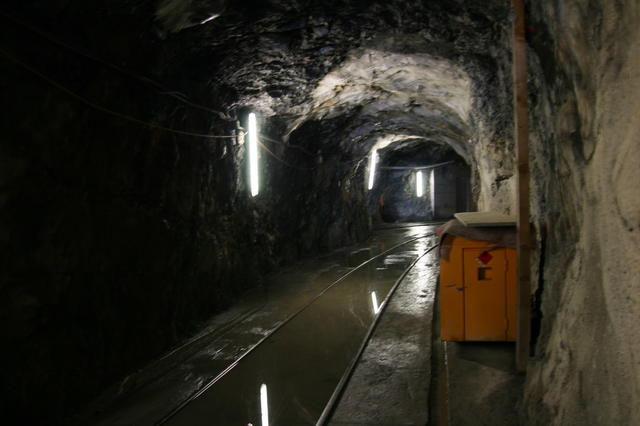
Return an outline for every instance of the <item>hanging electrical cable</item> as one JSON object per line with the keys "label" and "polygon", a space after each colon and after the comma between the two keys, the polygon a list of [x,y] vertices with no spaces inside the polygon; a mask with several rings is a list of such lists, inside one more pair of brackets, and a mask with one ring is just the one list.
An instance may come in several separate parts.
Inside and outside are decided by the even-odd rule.
{"label": "hanging electrical cable", "polygon": [[[147,77],[139,75],[60,40],[39,28],[16,17],[0,9],[0,15],[14,23],[26,29],[42,38],[75,54],[86,58],[129,77],[151,86],[161,95],[168,96],[190,107],[211,113],[226,121],[234,121],[227,114],[193,102],[189,100],[187,95],[177,91],[166,88],[159,83]],[[93,108],[128,121],[159,130],[190,136],[208,138],[232,138],[235,136],[216,136],[178,130],[143,121],[106,108],[89,101],[58,82],[46,76],[23,62],[16,59],[3,51],[4,56],[15,63],[22,66],[59,89],[80,101]],[[261,135],[261,139],[280,144],[288,149],[294,149],[302,152],[311,157],[315,155],[303,147],[296,145],[291,145],[280,140]],[[259,144],[271,156],[289,167],[301,170],[312,170],[316,168],[310,168],[295,166],[280,158],[263,144]]]}
{"label": "hanging electrical cable", "polygon": [[[73,98],[86,105],[92,108],[102,112],[146,127],[181,135],[213,139],[229,139],[236,137],[232,135],[212,135],[179,130],[170,128],[153,123],[147,122],[107,108],[90,101],[58,82],[46,76],[34,68],[9,54],[0,47],[0,54],[10,61],[22,67]],[[315,170],[317,167],[304,167],[296,166],[286,161],[275,154],[266,146],[262,142],[258,141],[258,145],[276,160],[291,168],[299,170]]]}
{"label": "hanging electrical cable", "polygon": [[108,68],[112,69],[132,78],[154,87],[157,92],[162,95],[171,97],[190,107],[212,113],[216,115],[223,120],[228,121],[234,121],[232,118],[220,111],[215,110],[209,107],[198,104],[188,100],[188,96],[178,91],[167,89],[159,83],[147,77],[139,75],[98,57],[60,40],[52,36],[46,32],[9,14],[0,9],[0,15],[46,40],[78,55],[87,58]]}
{"label": "hanging electrical cable", "polygon": [[163,131],[182,135],[213,139],[224,139],[235,138],[235,136],[229,135],[213,135],[186,131],[174,129],[145,121],[107,108],[90,101],[58,82],[48,77],[29,65],[12,56],[4,50],[0,48],[0,54],[11,62],[20,66],[80,102],[94,109],[115,117],[147,127]]}
{"label": "hanging electrical cable", "polygon": [[[186,95],[178,91],[167,89],[157,82],[147,77],[139,75],[98,57],[60,40],[35,26],[0,10],[0,15],[46,40],[67,50],[144,83],[151,85],[159,94],[171,97],[188,106],[214,114],[225,121],[231,121],[231,118],[224,113],[190,101]],[[0,49],[0,54],[10,61],[20,66],[87,106],[112,116],[149,128],[181,135],[213,139],[225,138],[230,139],[236,137],[232,135],[213,135],[170,128],[154,123],[148,122],[110,109],[89,100],[80,95],[59,82],[49,77],[22,61],[14,57],[4,50]],[[294,165],[278,156],[263,143],[258,140],[258,145],[273,158],[288,167],[299,170],[314,170],[318,167],[302,167]],[[288,149],[297,150],[310,157],[316,156],[302,146],[292,145],[264,135],[260,135],[261,139],[281,145]],[[353,163],[360,160],[355,160],[348,163]]]}
{"label": "hanging electrical cable", "polygon": [[289,149],[295,149],[300,151],[309,156],[314,156],[314,154],[304,148],[304,147],[296,145],[292,145],[280,140],[274,139],[268,137],[263,134],[260,134],[261,139],[262,139],[275,143],[277,143]]}
{"label": "hanging electrical cable", "polygon": [[269,149],[268,147],[258,140],[258,145],[266,152],[272,157],[276,160],[280,162],[288,167],[299,170],[314,170],[318,168],[316,167],[304,167],[296,166],[292,164],[281,158]]}

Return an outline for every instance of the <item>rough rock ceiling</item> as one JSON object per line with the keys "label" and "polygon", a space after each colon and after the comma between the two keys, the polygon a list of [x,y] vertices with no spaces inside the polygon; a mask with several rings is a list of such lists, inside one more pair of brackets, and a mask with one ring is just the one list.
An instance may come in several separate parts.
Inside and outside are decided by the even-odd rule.
{"label": "rough rock ceiling", "polygon": [[372,148],[381,149],[392,143],[410,138],[441,140],[447,142],[462,156],[468,160],[469,154],[464,143],[468,138],[468,125],[472,101],[469,76],[459,67],[447,60],[440,60],[425,54],[401,54],[382,50],[358,49],[349,53],[346,60],[322,79],[313,93],[310,107],[293,126],[310,119],[320,120],[340,115],[359,106],[357,119],[362,124],[346,136],[346,140],[353,141],[363,134],[374,142]]}
{"label": "rough rock ceiling", "polygon": [[349,125],[340,136],[342,148],[364,155],[373,147],[383,147],[392,141],[410,137],[445,141],[469,162],[472,153],[468,143],[476,109],[495,124],[499,121],[487,116],[493,113],[496,58],[503,24],[507,22],[507,8],[499,1],[389,1],[385,2],[343,1],[312,2],[299,1],[232,2],[196,0],[168,0],[161,3],[157,15],[164,30],[180,49],[173,53],[176,62],[197,62],[204,68],[193,72],[209,82],[213,95],[227,103],[227,108],[238,113],[251,109],[262,115],[284,121],[284,132],[279,136],[286,139],[306,122],[329,119],[341,116],[349,117]]}

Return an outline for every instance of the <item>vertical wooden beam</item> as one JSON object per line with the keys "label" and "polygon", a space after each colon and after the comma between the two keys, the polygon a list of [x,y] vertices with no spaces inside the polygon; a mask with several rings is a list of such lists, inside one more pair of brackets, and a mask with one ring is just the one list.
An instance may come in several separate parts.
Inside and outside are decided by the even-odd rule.
{"label": "vertical wooden beam", "polygon": [[529,161],[528,97],[527,80],[527,45],[525,35],[525,15],[524,0],[512,0],[512,7],[515,14],[512,43],[513,57],[513,78],[514,112],[517,170],[517,226],[518,230],[517,243],[518,297],[517,322],[516,367],[520,371],[525,371],[529,355],[530,337],[530,295],[531,291],[530,274],[530,260],[531,246],[529,201],[530,197],[529,178],[530,180]]}

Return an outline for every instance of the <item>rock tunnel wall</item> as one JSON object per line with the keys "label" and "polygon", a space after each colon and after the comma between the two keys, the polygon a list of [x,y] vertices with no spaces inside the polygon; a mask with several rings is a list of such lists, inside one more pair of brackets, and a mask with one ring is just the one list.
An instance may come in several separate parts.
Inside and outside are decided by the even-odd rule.
{"label": "rock tunnel wall", "polygon": [[[5,16],[2,43],[2,107],[1,123],[5,133],[0,144],[0,232],[1,244],[0,307],[3,342],[1,384],[2,410],[6,417],[31,424],[54,424],[99,392],[194,331],[194,327],[251,287],[259,285],[264,274],[278,265],[321,250],[327,250],[365,238],[369,232],[366,212],[358,213],[358,204],[365,207],[362,169],[343,168],[339,154],[318,159],[313,149],[326,141],[322,132],[303,136],[312,156],[288,153],[280,144],[268,148],[293,168],[263,153],[263,180],[271,182],[255,200],[248,193],[244,148],[237,138],[212,139],[175,133],[133,122],[90,105],[76,96],[122,115],[173,129],[211,135],[237,136],[235,117],[228,117],[225,107],[238,99],[238,94],[222,83],[206,88],[208,68],[198,68],[183,50],[185,37],[162,43],[154,33],[152,2],[95,6],[70,2],[66,8],[34,6],[28,2],[16,7],[16,16],[28,17],[29,25],[56,35],[54,40],[70,40],[84,52],[97,52],[115,68],[63,47]],[[263,121],[266,133],[281,131],[278,118]],[[138,79],[140,75],[171,84],[169,89]],[[190,95],[187,103],[166,94],[173,90]],[[188,104],[193,103],[216,109],[210,112]],[[71,90],[72,94],[52,85],[52,80]]]}
{"label": "rock tunnel wall", "polygon": [[640,124],[638,120],[640,84],[640,32],[638,27],[640,8],[636,1],[565,1],[530,2],[530,24],[534,30],[529,34],[531,70],[530,86],[533,162],[533,218],[544,239],[543,273],[536,294],[541,317],[540,332],[535,348],[535,357],[528,369],[524,405],[528,424],[545,425],[640,425],[640,328],[637,323],[640,315],[640,195],[638,191],[640,155]]}
{"label": "rock tunnel wall", "polygon": [[[238,184],[238,165],[241,151],[231,139],[211,140],[153,130],[93,109],[4,57],[2,61],[2,128],[6,131],[0,143],[2,270],[0,281],[3,343],[2,360],[2,412],[28,423],[55,422],[106,385],[162,351],[191,329],[194,321],[203,319],[247,288],[264,268],[270,245],[266,233],[254,217],[255,206],[248,204]],[[229,134],[234,127],[207,112],[192,109],[127,76],[63,49],[11,22],[4,22],[3,50],[85,97],[132,117],[176,128],[215,134]],[[150,23],[88,6],[75,11],[87,21],[63,19],[65,11],[40,10],[30,16],[42,26],[77,41],[74,32],[88,36],[86,47],[107,57],[111,54],[148,76],[161,53],[149,39],[140,39],[136,31]],[[96,22],[113,38],[103,38],[96,31]],[[8,37],[6,32],[19,33],[21,37]],[[266,253],[254,249],[260,245]]]}

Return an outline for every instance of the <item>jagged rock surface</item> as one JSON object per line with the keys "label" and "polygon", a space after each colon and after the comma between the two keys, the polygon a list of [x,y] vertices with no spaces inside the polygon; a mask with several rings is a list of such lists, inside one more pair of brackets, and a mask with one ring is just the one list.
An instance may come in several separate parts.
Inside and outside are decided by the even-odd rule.
{"label": "jagged rock surface", "polygon": [[545,237],[542,275],[536,295],[541,317],[540,332],[536,346],[536,357],[528,369],[524,403],[528,425],[631,425],[640,423],[640,328],[637,323],[640,316],[639,276],[640,272],[640,194],[638,190],[640,156],[638,111],[640,107],[636,94],[640,91],[639,62],[640,32],[637,25],[640,9],[636,1],[616,1],[561,2],[556,0],[531,4],[531,26],[536,29],[530,34],[532,74],[532,139],[534,175],[532,207],[539,232]]}

